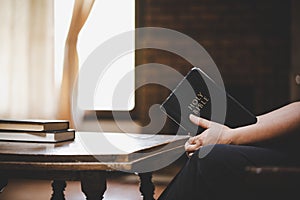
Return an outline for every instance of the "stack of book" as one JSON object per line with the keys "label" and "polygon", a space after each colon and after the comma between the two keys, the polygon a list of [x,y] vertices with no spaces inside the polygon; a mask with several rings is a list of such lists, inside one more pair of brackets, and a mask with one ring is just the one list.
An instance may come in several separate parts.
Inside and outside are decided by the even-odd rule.
{"label": "stack of book", "polygon": [[74,140],[75,136],[75,130],[69,128],[69,121],[65,120],[0,120],[0,140],[5,141],[11,141],[34,142],[50,142],[54,143],[59,142],[70,140]]}

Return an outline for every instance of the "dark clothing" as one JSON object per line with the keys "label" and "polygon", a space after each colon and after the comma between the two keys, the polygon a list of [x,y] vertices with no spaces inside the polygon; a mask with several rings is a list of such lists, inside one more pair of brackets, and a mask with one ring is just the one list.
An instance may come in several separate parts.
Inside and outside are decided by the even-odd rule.
{"label": "dark clothing", "polygon": [[[289,153],[273,149],[251,146],[228,145],[220,144],[215,145],[208,145],[195,152],[183,168],[172,181],[160,197],[159,200],[218,200],[237,199],[241,200],[248,199],[259,199],[260,194],[258,194],[254,191],[249,189],[244,182],[245,174],[245,168],[248,166],[285,166],[298,164],[294,156]],[[264,198],[268,200],[272,198]]]}

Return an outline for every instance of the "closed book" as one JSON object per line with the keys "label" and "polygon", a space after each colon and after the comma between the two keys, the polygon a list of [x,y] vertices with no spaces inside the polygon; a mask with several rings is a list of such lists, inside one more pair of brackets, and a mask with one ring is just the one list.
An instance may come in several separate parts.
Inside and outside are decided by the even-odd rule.
{"label": "closed book", "polygon": [[25,142],[48,142],[53,143],[71,140],[75,140],[75,130],[71,129],[67,129],[69,130],[61,131],[52,131],[48,132],[40,131],[41,132],[35,131],[0,131],[0,140],[5,141]]}
{"label": "closed book", "polygon": [[[257,119],[252,113],[234,98],[218,85],[205,73],[200,69],[194,66],[187,74],[161,105],[161,109],[173,120],[185,130],[192,135],[200,134],[204,129],[192,123],[189,119],[189,115],[192,114],[203,117],[203,118],[227,125],[229,127],[234,128],[251,124],[256,123]],[[212,109],[214,105],[214,110],[215,119],[212,119]],[[214,97],[214,104],[212,106],[212,97]]]}
{"label": "closed book", "polygon": [[12,119],[1,119],[0,122],[0,130],[11,130],[30,131],[50,131],[61,130],[65,130],[69,128],[69,121],[67,120],[50,120],[30,119],[18,120]]}

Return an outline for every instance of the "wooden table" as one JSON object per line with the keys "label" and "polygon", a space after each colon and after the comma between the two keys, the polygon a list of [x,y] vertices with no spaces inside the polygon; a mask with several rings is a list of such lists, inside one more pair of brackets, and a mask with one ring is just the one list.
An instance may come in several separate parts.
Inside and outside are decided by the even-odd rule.
{"label": "wooden table", "polygon": [[144,200],[153,200],[154,186],[151,180],[152,174],[151,172],[169,164],[184,153],[184,144],[188,137],[187,136],[158,135],[115,133],[77,132],[74,141],[68,141],[54,144],[48,143],[5,142],[0,142],[0,176],[1,180],[6,180],[12,178],[46,179],[53,180],[52,184],[53,192],[51,199],[53,200],[64,199],[64,190],[66,186],[65,180],[77,180],[81,181],[81,188],[88,200],[103,199],[103,195],[106,189],[106,176],[107,172],[114,170],[138,173],[141,181],[140,186],[140,190],[143,196]]}

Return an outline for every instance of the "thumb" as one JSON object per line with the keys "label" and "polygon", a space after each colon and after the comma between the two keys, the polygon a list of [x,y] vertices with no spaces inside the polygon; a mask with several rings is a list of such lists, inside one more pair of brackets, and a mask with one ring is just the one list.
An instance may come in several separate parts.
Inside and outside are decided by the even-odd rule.
{"label": "thumb", "polygon": [[198,117],[192,114],[190,114],[189,118],[191,122],[195,124],[196,125],[201,126],[203,128],[208,129],[210,125],[210,121],[200,117]]}

